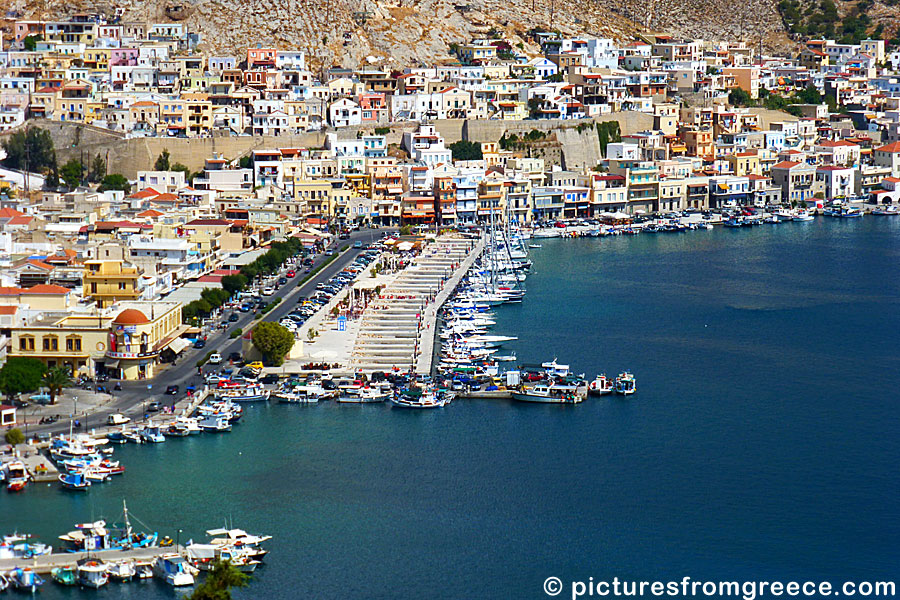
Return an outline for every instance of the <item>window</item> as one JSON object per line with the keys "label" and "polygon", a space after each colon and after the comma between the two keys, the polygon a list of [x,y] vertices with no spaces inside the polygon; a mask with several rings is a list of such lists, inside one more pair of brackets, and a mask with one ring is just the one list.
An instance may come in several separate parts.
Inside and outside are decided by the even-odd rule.
{"label": "window", "polygon": [[58,351],[58,338],[54,337],[43,337],[43,351]]}
{"label": "window", "polygon": [[66,350],[69,352],[80,352],[82,349],[82,342],[81,338],[78,337],[66,338]]}
{"label": "window", "polygon": [[35,347],[35,341],[33,337],[21,337],[20,340],[20,350],[25,351],[33,351]]}

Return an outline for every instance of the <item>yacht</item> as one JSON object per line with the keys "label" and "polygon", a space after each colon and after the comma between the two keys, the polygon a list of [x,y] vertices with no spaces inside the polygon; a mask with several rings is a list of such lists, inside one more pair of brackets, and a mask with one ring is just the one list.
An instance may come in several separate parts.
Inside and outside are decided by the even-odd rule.
{"label": "yacht", "polygon": [[142,440],[146,443],[160,443],[165,442],[165,438],[161,431],[160,427],[156,426],[147,426],[140,433]]}

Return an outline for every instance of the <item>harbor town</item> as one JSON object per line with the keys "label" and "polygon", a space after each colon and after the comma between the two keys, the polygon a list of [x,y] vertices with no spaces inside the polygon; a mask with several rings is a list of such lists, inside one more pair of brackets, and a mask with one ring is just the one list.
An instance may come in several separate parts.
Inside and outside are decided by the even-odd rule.
{"label": "harbor town", "polygon": [[[348,420],[382,409],[396,424],[415,417],[449,421],[462,405],[502,407],[516,420],[524,413],[552,420],[602,406],[638,413],[646,376],[658,385],[664,359],[634,369],[613,351],[587,361],[575,344],[530,348],[525,360],[517,343],[535,324],[507,316],[530,302],[529,283],[544,252],[556,253],[540,275],[553,274],[566,255],[589,246],[594,255],[570,269],[604,263],[603,251],[680,240],[685,245],[740,244],[751,235],[810,237],[827,228],[873,226],[881,236],[900,213],[900,51],[887,39],[806,39],[794,54],[772,55],[743,40],[715,41],[646,33],[626,41],[533,30],[534,53],[518,49],[499,34],[453,42],[454,59],[432,64],[312,65],[303,51],[259,43],[237,56],[203,55],[201,34],[180,23],[132,22],[101,14],[73,14],[55,20],[13,19],[0,37],[0,420],[6,443],[0,458],[0,481],[11,499],[62,502],[84,515],[51,540],[11,510],[0,546],[0,590],[38,591],[56,586],[96,588],[153,579],[166,590],[194,586],[221,564],[258,577],[286,558],[268,549],[283,533],[251,534],[210,511],[204,542],[182,536],[184,515],[145,526],[121,500],[121,515],[98,515],[91,498],[136,492],[132,481],[165,451],[165,479],[207,442],[240,469],[253,444],[240,434],[256,422],[255,436],[333,408]],[[291,478],[282,470],[253,474],[253,505],[276,478]],[[265,441],[302,456],[296,432]],[[577,320],[545,297],[542,312],[560,311],[556,329]]]}

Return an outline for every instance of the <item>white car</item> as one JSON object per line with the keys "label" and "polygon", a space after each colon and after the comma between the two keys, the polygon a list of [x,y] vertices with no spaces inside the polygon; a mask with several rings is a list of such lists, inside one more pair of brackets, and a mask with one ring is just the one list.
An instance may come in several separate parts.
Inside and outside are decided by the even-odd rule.
{"label": "white car", "polygon": [[208,362],[211,364],[217,365],[222,363],[223,359],[222,355],[217,352],[215,352],[209,357]]}
{"label": "white car", "polygon": [[270,296],[274,295],[275,291],[276,290],[272,287],[266,287],[262,290],[262,294],[265,296]]}
{"label": "white car", "polygon": [[112,426],[125,424],[131,421],[131,419],[121,414],[118,413],[109,415],[107,420],[107,424]]}
{"label": "white car", "polygon": [[226,381],[226,378],[215,374],[212,374],[206,377],[205,382],[209,385],[216,385],[222,381]]}

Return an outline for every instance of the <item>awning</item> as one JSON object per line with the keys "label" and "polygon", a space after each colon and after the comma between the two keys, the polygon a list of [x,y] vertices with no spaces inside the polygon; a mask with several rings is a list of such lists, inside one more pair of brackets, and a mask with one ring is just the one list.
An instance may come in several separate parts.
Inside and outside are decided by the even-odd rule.
{"label": "awning", "polygon": [[118,359],[110,361],[104,363],[104,368],[118,368],[119,366],[119,362],[121,362]]}
{"label": "awning", "polygon": [[718,188],[723,191],[727,191],[728,189],[728,185],[726,184],[720,184],[722,183],[718,184]]}
{"label": "awning", "polygon": [[171,341],[167,347],[176,354],[178,354],[191,345],[190,341],[184,338],[176,337]]}

